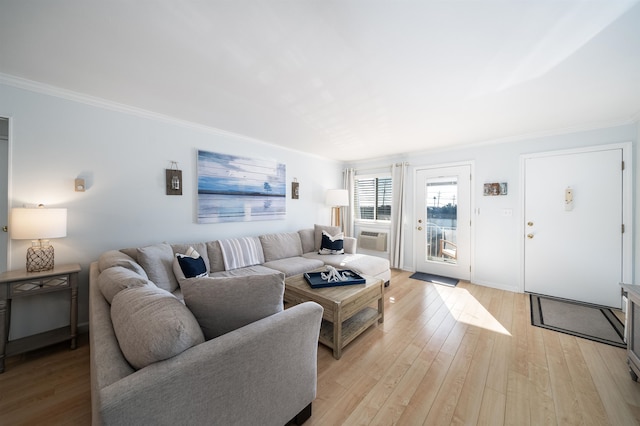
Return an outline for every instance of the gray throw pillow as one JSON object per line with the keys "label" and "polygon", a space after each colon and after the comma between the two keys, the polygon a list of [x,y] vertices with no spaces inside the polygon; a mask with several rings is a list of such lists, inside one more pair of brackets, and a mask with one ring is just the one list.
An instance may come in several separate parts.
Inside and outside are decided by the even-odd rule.
{"label": "gray throw pillow", "polygon": [[144,270],[134,259],[118,250],[111,250],[104,253],[100,256],[98,261],[99,271],[103,271],[115,266],[120,266],[129,269],[146,278],[149,278]]}
{"label": "gray throw pillow", "polygon": [[136,369],[141,369],[152,363],[170,358],[204,341],[202,331],[192,313],[173,295],[154,286],[145,286],[125,289],[119,292],[113,299],[111,307],[111,316],[114,329],[121,351],[129,363]]}
{"label": "gray throw pillow", "polygon": [[168,244],[162,243],[137,249],[139,262],[146,272],[150,280],[154,282],[156,286],[165,290],[172,292],[178,289],[178,282],[173,271],[173,265],[174,255],[172,247]]}
{"label": "gray throw pillow", "polygon": [[261,235],[259,236],[260,242],[262,245],[265,261],[268,262],[281,259],[299,256],[303,254],[302,246],[299,234],[296,231],[291,233],[281,233]]}
{"label": "gray throw pillow", "polygon": [[220,278],[210,277],[186,279],[181,284],[182,293],[186,305],[195,316],[207,340],[214,338],[276,313],[283,311],[284,274],[280,273],[273,274],[229,277]]}
{"label": "gray throw pillow", "polygon": [[117,293],[127,288],[140,287],[148,285],[153,286],[155,285],[146,278],[146,274],[142,276],[135,272],[125,267],[119,266],[115,266],[102,271],[98,277],[98,286],[105,299],[111,304],[113,299]]}

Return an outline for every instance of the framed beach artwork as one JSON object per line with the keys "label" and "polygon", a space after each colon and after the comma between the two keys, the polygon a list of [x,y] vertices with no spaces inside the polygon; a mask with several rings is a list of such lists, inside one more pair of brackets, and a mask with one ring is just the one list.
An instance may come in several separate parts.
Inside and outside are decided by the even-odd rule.
{"label": "framed beach artwork", "polygon": [[256,159],[198,150],[198,223],[211,223],[285,219],[286,211],[286,166],[273,160]]}

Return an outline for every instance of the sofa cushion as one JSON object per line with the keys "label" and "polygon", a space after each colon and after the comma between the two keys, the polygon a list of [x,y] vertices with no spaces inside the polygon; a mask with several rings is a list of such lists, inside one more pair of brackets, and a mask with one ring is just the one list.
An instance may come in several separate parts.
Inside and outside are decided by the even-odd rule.
{"label": "sofa cushion", "polygon": [[325,231],[330,235],[335,235],[342,231],[340,228],[341,227],[333,226],[320,225],[316,224],[314,227],[314,252],[318,252],[321,248],[322,236],[322,232]]}
{"label": "sofa cushion", "polygon": [[322,235],[321,249],[317,252],[322,255],[331,255],[344,254],[344,234],[340,232],[334,235],[331,235],[323,230]]}
{"label": "sofa cushion", "polygon": [[118,250],[121,252],[129,256],[136,262],[138,262],[138,254],[137,247],[133,247],[135,248],[125,248]]}
{"label": "sofa cushion", "polygon": [[296,231],[291,233],[279,233],[263,235],[259,236],[264,254],[264,258],[266,262],[297,256],[301,256],[303,253],[302,246],[299,234]]}
{"label": "sofa cushion", "polygon": [[238,238],[222,240],[217,241],[219,242],[225,267],[225,271],[264,263],[264,255],[259,237],[244,237]]}
{"label": "sofa cushion", "polygon": [[350,269],[357,273],[373,276],[377,276],[385,274],[390,270],[390,263],[388,259],[375,256],[360,254],[348,254],[328,256],[315,253],[307,253],[302,256],[308,259],[318,259],[324,261],[325,264],[332,266],[338,269]]}
{"label": "sofa cushion", "polygon": [[177,355],[191,347],[203,342],[204,338],[202,331],[192,313],[179,300],[169,293],[159,288],[150,286],[123,289],[113,299],[111,307],[111,317],[118,342],[123,354],[127,360],[134,368],[141,369],[152,363],[167,359]]}
{"label": "sofa cushion", "polygon": [[146,276],[146,274],[143,276],[127,268],[120,266],[113,266],[101,272],[98,277],[98,286],[105,299],[111,304],[114,296],[122,290],[129,288],[147,286],[147,285],[156,287]]}
{"label": "sofa cushion", "polygon": [[310,259],[301,256],[297,256],[264,263],[263,266],[279,271],[284,273],[287,277],[311,271],[321,267],[325,264],[322,260]]}
{"label": "sofa cushion", "polygon": [[311,252],[315,251],[314,246],[315,248],[315,235],[313,227],[308,229],[303,229],[298,231],[300,238],[302,246],[303,253]]}
{"label": "sofa cushion", "polygon": [[178,287],[178,283],[173,270],[173,265],[174,255],[172,247],[166,243],[162,243],[137,249],[139,262],[146,272],[150,280],[154,282],[158,287],[171,292],[175,291]]}
{"label": "sofa cushion", "polygon": [[279,312],[283,310],[284,276],[281,272],[274,274],[219,278],[209,277],[188,279],[183,282],[181,288],[186,306],[193,312],[207,340],[211,339],[261,319]]}
{"label": "sofa cushion", "polygon": [[118,250],[111,250],[104,253],[99,257],[98,264],[99,272],[115,266],[120,266],[129,269],[146,278],[149,278],[143,268],[130,256]]}
{"label": "sofa cushion", "polygon": [[176,253],[173,263],[173,268],[174,274],[179,283],[184,279],[189,278],[207,276],[207,267],[203,258],[193,247],[189,247],[184,253]]}
{"label": "sofa cushion", "polygon": [[261,275],[267,275],[277,273],[281,271],[273,269],[262,265],[254,265],[252,266],[225,271],[211,272],[208,276],[215,277],[231,277],[238,276]]}
{"label": "sofa cushion", "polygon": [[209,269],[210,273],[221,271],[225,270],[223,257],[219,242],[220,241],[211,241],[206,243],[206,248],[210,264]]}

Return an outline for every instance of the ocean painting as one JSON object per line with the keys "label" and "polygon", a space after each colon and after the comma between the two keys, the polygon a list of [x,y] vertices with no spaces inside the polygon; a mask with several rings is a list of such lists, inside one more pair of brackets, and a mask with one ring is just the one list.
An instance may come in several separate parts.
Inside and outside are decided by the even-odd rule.
{"label": "ocean painting", "polygon": [[216,153],[198,150],[198,223],[211,223],[285,219],[286,211],[286,166],[275,161],[256,159]]}

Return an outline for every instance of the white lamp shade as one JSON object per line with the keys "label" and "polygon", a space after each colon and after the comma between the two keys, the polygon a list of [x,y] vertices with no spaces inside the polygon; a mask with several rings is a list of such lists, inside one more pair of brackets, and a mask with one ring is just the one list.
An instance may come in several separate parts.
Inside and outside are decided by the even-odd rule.
{"label": "white lamp shade", "polygon": [[31,240],[59,238],[66,237],[67,229],[67,209],[27,208],[12,208],[11,213],[10,231],[12,239],[27,239]]}
{"label": "white lamp shade", "polygon": [[344,189],[331,189],[326,191],[326,205],[331,206],[349,206],[349,197],[348,190]]}

